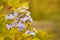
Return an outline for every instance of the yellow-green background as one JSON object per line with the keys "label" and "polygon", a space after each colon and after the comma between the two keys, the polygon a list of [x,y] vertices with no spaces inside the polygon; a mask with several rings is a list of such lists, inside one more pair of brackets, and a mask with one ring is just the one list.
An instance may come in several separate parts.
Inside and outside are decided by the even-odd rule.
{"label": "yellow-green background", "polygon": [[[31,15],[33,19],[35,21],[33,22],[33,26],[39,30],[38,33],[40,32],[40,34],[38,34],[41,39],[41,40],[60,40],[60,0],[0,0],[0,40],[3,40],[6,36],[7,40],[9,40],[9,37],[11,37],[10,40],[14,39],[14,37],[13,37],[14,35],[13,34],[10,34],[11,32],[7,30],[7,29],[5,25],[6,25],[6,20],[5,20],[5,16],[7,12],[7,9],[6,8],[7,8],[7,5],[12,6],[14,10],[16,7],[20,7],[20,6],[26,5],[26,6],[29,6],[29,10],[31,12]],[[14,31],[17,32],[17,29]],[[29,2],[29,5],[28,5],[28,2]],[[35,40],[36,38],[34,39]],[[6,5],[6,4],[8,4]],[[41,36],[41,35],[43,35]],[[26,3],[26,4],[25,3]],[[12,35],[12,36],[11,36]],[[20,36],[19,36],[20,37]],[[29,40],[29,39],[28,39]]]}

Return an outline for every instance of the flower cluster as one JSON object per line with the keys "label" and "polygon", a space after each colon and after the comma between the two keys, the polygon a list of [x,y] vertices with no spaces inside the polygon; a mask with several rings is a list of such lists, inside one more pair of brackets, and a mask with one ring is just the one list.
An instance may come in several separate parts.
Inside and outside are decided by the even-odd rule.
{"label": "flower cluster", "polygon": [[[31,29],[27,29],[31,26],[30,25],[33,21],[30,15],[32,13],[29,12],[27,7],[23,6],[22,8],[17,8],[16,11],[15,9],[13,14],[11,14],[11,13],[6,15],[6,19],[7,21],[10,20],[14,20],[14,21],[8,24],[7,22],[6,26],[8,29],[9,30],[14,27],[18,27],[19,32],[20,31],[23,31],[25,28],[26,30],[25,34],[34,35],[35,35],[35,32],[30,30]],[[29,25],[27,26],[27,28],[25,24]],[[36,31],[35,28],[34,30]],[[32,26],[32,28],[33,28],[33,27]]]}

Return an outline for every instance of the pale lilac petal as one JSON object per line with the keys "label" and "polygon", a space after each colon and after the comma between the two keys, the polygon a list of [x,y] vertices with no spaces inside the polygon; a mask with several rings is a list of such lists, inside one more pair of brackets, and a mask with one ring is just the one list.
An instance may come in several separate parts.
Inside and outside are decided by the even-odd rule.
{"label": "pale lilac petal", "polygon": [[20,12],[25,12],[27,10],[22,10],[24,9],[20,10]]}
{"label": "pale lilac petal", "polygon": [[15,10],[20,10],[22,8],[18,8]]}
{"label": "pale lilac petal", "polygon": [[25,33],[25,34],[29,34],[30,30],[27,30]]}
{"label": "pale lilac petal", "polygon": [[8,29],[8,31],[11,27],[12,29],[12,26],[8,24],[6,24],[6,26]]}
{"label": "pale lilac petal", "polygon": [[18,30],[21,31],[24,29],[20,27],[19,28],[18,26]]}
{"label": "pale lilac petal", "polygon": [[28,9],[28,7],[24,6],[21,8]]}
{"label": "pale lilac petal", "polygon": [[14,16],[18,16],[18,14],[15,10],[14,12]]}
{"label": "pale lilac petal", "polygon": [[30,34],[31,35],[35,35],[35,33],[31,31]]}
{"label": "pale lilac petal", "polygon": [[25,28],[25,25],[20,22],[18,23],[18,27]]}
{"label": "pale lilac petal", "polygon": [[28,17],[25,17],[20,19],[23,23],[24,22],[28,20]]}
{"label": "pale lilac petal", "polygon": [[34,28],[32,29],[36,32],[38,31]]}

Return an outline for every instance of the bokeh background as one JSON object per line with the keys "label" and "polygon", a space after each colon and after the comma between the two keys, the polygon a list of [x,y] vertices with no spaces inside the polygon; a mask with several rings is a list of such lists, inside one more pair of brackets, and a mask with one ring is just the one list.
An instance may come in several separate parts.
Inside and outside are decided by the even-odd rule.
{"label": "bokeh background", "polygon": [[35,20],[34,24],[37,29],[37,26],[40,27],[38,29],[44,30],[45,31],[49,34],[55,35],[54,36],[53,38],[52,36],[48,39],[51,40],[60,40],[59,35],[60,37],[60,31],[59,33],[60,29],[60,0],[30,0],[30,1],[29,5],[30,3],[29,7],[30,5],[30,10],[32,14],[33,19]]}
{"label": "bokeh background", "polygon": [[[0,0],[0,40],[3,40],[3,38],[5,38],[6,37],[7,38],[7,40],[9,40],[9,36],[11,36],[11,34],[9,36],[5,36],[8,35],[9,33],[8,33],[9,31],[7,30],[7,28],[6,28],[5,23],[6,23],[5,17],[8,12],[7,11],[9,11],[7,10],[8,5],[13,7],[14,10],[16,7],[22,7],[23,6],[26,5],[27,7],[29,7],[29,10],[31,12],[31,17],[33,18],[34,22],[33,22],[33,27],[35,27],[36,29],[41,31],[41,33],[43,40],[60,40],[60,0]],[[10,40],[12,40],[13,38],[10,38]],[[30,2],[28,3],[28,2]],[[45,38],[47,38],[45,39]],[[46,36],[47,36],[47,37]],[[2,38],[2,39],[1,38]]]}
{"label": "bokeh background", "polygon": [[[36,25],[34,26],[38,27],[36,26],[41,27],[39,29],[46,31],[50,34],[54,35],[55,36],[48,39],[51,40],[60,40],[59,35],[60,37],[60,31],[59,33],[60,29],[60,0],[30,0],[30,1],[29,5],[30,3],[29,7],[30,5],[30,10],[32,14],[32,16],[35,21],[34,25],[35,23]],[[37,21],[36,22],[36,20],[37,20]]]}

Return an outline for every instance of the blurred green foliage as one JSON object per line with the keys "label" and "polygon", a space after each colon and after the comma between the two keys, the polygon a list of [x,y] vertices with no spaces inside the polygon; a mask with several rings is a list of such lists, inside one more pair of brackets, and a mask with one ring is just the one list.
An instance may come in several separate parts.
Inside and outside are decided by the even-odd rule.
{"label": "blurred green foliage", "polygon": [[7,30],[6,25],[5,15],[0,15],[0,20],[1,18],[0,23],[0,40],[44,40],[48,39],[44,37],[48,37],[48,34],[45,32],[41,30],[38,31],[35,36],[30,36],[24,33],[24,32],[26,29],[20,32],[19,32],[17,28],[12,28],[11,30]]}
{"label": "blurred green foliage", "polygon": [[[31,14],[34,20],[52,20],[52,21],[56,20],[60,20],[60,0],[30,0],[30,10],[32,14]],[[34,15],[34,16],[33,17],[33,15]]]}
{"label": "blurred green foliage", "polygon": [[[32,14],[31,15],[35,21],[36,20],[42,21],[40,20],[47,21],[53,21],[54,22],[56,27],[53,29],[48,29],[48,32],[40,30],[36,33],[36,37],[35,35],[34,38],[32,40],[59,40],[58,34],[59,36],[60,32],[59,34],[60,24],[60,0],[29,0],[30,1],[29,4],[29,10],[30,10]],[[0,0],[0,13],[2,12],[2,14],[0,14],[0,35],[0,40],[21,40],[19,39],[23,40],[31,40],[31,38],[32,37],[27,37],[29,36],[24,34],[24,32],[22,36],[23,36],[22,38],[20,32],[18,32],[18,30],[14,28],[10,29],[12,30],[7,30],[6,25],[5,14],[6,16],[5,11],[6,11],[8,10],[4,9],[5,7],[3,6],[7,5],[12,6],[14,10],[15,7],[18,7],[25,4],[25,2],[29,1],[27,0],[26,1],[24,0]],[[21,1],[22,4],[20,4]],[[4,4],[5,3],[7,4]],[[28,6],[28,5],[27,4],[27,6]],[[7,9],[7,6],[6,7]],[[3,10],[4,10],[4,11],[3,12]],[[39,25],[39,27],[40,27],[40,26]],[[27,38],[25,38],[25,37],[26,37]],[[23,38],[24,38],[24,39],[23,39]]]}

